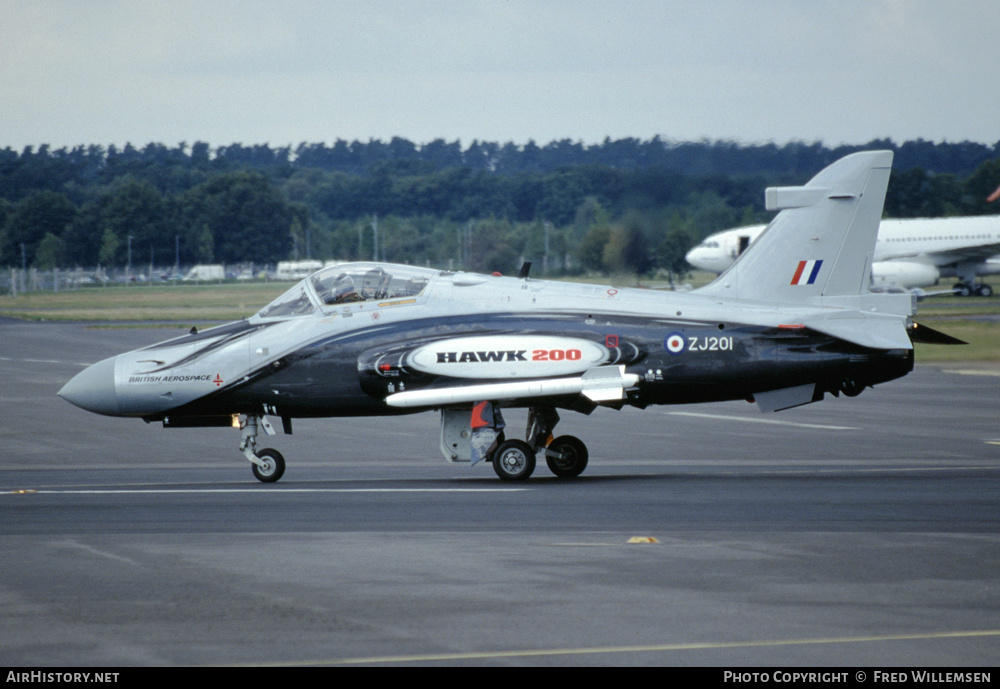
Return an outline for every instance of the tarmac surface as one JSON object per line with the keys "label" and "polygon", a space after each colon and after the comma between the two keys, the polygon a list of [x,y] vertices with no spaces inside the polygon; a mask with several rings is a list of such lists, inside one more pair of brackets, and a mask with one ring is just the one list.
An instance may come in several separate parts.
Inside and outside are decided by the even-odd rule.
{"label": "tarmac surface", "polygon": [[[436,413],[384,419],[295,420],[293,436],[267,438],[288,460],[286,475],[278,484],[260,485],[237,449],[240,434],[228,429],[164,429],[158,424],[96,416],[70,406],[54,393],[86,364],[184,331],[0,321],[0,597],[0,666],[256,665],[624,665],[905,667],[912,666],[992,667],[1000,652],[1000,369],[970,365],[921,365],[909,376],[864,393],[765,416],[745,402],[563,415],[558,431],[580,436],[590,446],[591,464],[578,480],[558,481],[541,465],[530,482],[500,483],[489,466],[451,465],[437,450],[439,423]],[[525,415],[505,411],[509,431],[522,429]]]}

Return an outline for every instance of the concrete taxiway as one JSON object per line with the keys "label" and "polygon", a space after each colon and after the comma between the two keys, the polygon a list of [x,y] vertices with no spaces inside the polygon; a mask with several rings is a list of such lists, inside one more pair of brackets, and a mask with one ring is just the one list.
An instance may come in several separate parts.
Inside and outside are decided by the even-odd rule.
{"label": "concrete taxiway", "polygon": [[[238,433],[227,429],[168,430],[139,421],[92,416],[55,397],[56,390],[87,363],[180,333],[155,329],[95,329],[77,325],[0,322],[0,430],[5,450],[0,466],[0,664],[11,666],[406,664],[837,666],[991,666],[1000,652],[1000,370],[978,366],[927,366],[851,400],[842,398],[766,416],[743,402],[564,415],[558,431],[580,435],[591,449],[591,467],[576,481],[557,481],[543,467],[525,484],[502,484],[488,466],[449,465],[437,451],[438,416],[295,421],[295,434],[268,439],[287,456],[288,470],[279,484],[259,484],[237,450]],[[511,411],[507,425],[517,431],[524,418]]]}

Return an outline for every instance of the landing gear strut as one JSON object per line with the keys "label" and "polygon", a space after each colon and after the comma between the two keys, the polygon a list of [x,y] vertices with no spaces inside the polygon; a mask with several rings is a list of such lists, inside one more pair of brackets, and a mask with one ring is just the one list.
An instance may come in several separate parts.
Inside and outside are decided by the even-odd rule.
{"label": "landing gear strut", "polygon": [[240,416],[241,442],[239,448],[252,464],[252,473],[259,481],[267,483],[279,481],[285,470],[285,462],[281,453],[268,447],[257,452],[257,445],[258,425],[263,426],[266,435],[274,435],[275,431],[265,417],[252,415]]}

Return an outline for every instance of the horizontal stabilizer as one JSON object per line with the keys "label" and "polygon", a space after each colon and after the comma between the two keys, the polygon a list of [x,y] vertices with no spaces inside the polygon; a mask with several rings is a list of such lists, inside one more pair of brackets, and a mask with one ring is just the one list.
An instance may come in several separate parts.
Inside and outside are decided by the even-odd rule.
{"label": "horizontal stabilizer", "polygon": [[581,394],[596,402],[623,399],[625,390],[638,384],[639,376],[635,374],[625,374],[625,366],[606,366],[592,369],[577,377],[469,385],[398,392],[387,397],[386,402],[389,406],[398,408],[439,407],[488,400],[492,401],[522,398]]}
{"label": "horizontal stabilizer", "polygon": [[765,208],[769,211],[776,211],[814,206],[826,199],[832,190],[825,188],[813,188],[801,186],[799,187],[768,187],[765,191]]}
{"label": "horizontal stabilizer", "polygon": [[964,345],[968,343],[936,330],[913,322],[907,331],[912,342],[917,342],[927,344],[956,345]]}
{"label": "horizontal stabilizer", "polygon": [[882,318],[860,312],[842,312],[833,317],[803,319],[803,325],[808,328],[864,347],[879,349],[912,349],[911,338],[907,337],[907,332],[902,322],[890,317]]}

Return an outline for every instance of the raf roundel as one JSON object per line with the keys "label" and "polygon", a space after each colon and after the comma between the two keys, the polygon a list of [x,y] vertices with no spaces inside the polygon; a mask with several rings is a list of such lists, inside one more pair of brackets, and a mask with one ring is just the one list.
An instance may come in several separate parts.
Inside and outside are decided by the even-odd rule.
{"label": "raf roundel", "polygon": [[672,354],[679,354],[683,352],[685,348],[685,337],[680,333],[671,333],[664,341],[664,346],[667,351]]}

